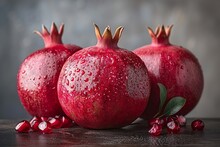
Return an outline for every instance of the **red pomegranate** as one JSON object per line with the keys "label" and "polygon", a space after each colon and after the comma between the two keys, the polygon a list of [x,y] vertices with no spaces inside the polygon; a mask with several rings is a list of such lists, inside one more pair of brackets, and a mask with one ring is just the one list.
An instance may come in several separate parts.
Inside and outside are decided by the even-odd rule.
{"label": "red pomegranate", "polygon": [[204,81],[203,80],[203,75],[201,67],[196,57],[188,50],[180,46],[173,45],[169,43],[169,38],[171,31],[172,26],[165,27],[161,26],[156,29],[155,34],[151,28],[147,28],[152,39],[152,44],[144,46],[134,50],[134,53],[138,55],[144,62],[148,70],[151,83],[151,94],[149,100],[148,106],[147,106],[145,111],[142,116],[143,118],[148,119],[152,118],[158,111],[160,100],[160,95],[159,88],[157,83],[163,83],[167,89],[167,97],[166,102],[173,97],[178,96],[184,97],[186,100],[184,107],[176,114],[181,115],[185,115],[191,111],[195,107],[199,100],[201,96],[203,88]]}
{"label": "red pomegranate", "polygon": [[117,45],[123,29],[122,27],[117,28],[113,38],[109,27],[107,27],[102,36],[98,27],[95,24],[95,31],[98,42],[95,46],[85,48],[72,55],[65,63],[61,71],[58,83],[58,98],[63,109],[67,116],[69,117],[79,125],[86,128],[99,129],[117,128],[125,126],[132,122],[142,114],[147,104],[150,90],[150,85],[146,68],[142,60],[132,52],[118,47]]}
{"label": "red pomegranate", "polygon": [[54,23],[52,23],[50,34],[45,26],[42,27],[42,33],[36,31],[36,33],[42,37],[45,44],[45,48],[39,50],[33,53],[26,58],[21,65],[17,75],[17,89],[21,102],[26,110],[33,116],[37,116],[39,117],[43,116],[50,117],[48,116],[62,115],[63,113],[62,109],[59,103],[57,96],[57,82],[61,68],[68,57],[81,48],[77,46],[73,45],[68,45],[63,44],[61,39],[63,33],[64,25],[61,25],[59,31]]}

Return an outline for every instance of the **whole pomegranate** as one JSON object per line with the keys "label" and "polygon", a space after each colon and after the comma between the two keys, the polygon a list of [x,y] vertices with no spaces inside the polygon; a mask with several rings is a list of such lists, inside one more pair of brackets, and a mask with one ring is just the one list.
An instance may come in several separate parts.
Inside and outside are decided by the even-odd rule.
{"label": "whole pomegranate", "polygon": [[167,95],[166,102],[173,97],[178,96],[184,97],[186,100],[184,107],[176,114],[181,115],[185,115],[191,111],[195,107],[199,100],[201,96],[203,88],[204,81],[203,80],[203,75],[201,67],[196,57],[188,50],[180,46],[173,45],[169,43],[169,38],[171,31],[172,26],[165,27],[161,26],[156,29],[155,34],[151,28],[147,28],[152,39],[152,44],[144,46],[134,50],[134,53],[138,55],[144,62],[148,70],[151,83],[151,94],[149,100],[148,106],[147,106],[145,111],[142,116],[143,118],[148,119],[152,118],[158,111],[159,106],[160,102],[160,92],[157,83],[163,83],[167,89]]}
{"label": "whole pomegranate", "polygon": [[118,47],[117,45],[123,29],[122,27],[118,27],[113,38],[109,27],[107,27],[102,36],[97,25],[95,25],[95,31],[98,42],[95,46],[88,47],[81,50],[69,57],[62,68],[58,82],[58,98],[63,109],[67,116],[74,120],[79,125],[86,128],[99,129],[118,128],[129,124],[142,114],[147,104],[150,90],[150,85],[146,68],[142,60],[132,52]]}
{"label": "whole pomegranate", "polygon": [[42,37],[45,44],[45,48],[39,50],[33,53],[26,58],[21,65],[17,75],[17,89],[21,102],[27,111],[33,116],[39,116],[37,117],[46,116],[46,117],[64,114],[58,100],[57,95],[57,82],[60,71],[64,63],[68,57],[81,48],[77,46],[73,45],[67,45],[63,44],[61,39],[63,33],[64,25],[61,25],[59,31],[54,23],[52,23],[50,34],[45,26],[42,27],[42,33],[36,31],[36,33]]}

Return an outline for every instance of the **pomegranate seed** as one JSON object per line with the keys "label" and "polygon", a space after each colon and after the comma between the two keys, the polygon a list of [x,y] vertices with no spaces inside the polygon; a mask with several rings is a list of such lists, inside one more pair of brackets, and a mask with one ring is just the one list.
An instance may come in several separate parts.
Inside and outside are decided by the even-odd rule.
{"label": "pomegranate seed", "polygon": [[200,131],[204,129],[204,124],[202,120],[198,119],[196,120],[194,120],[191,124],[191,126],[193,130],[197,130]]}
{"label": "pomegranate seed", "polygon": [[68,128],[73,126],[73,123],[71,119],[66,116],[63,116],[59,119],[61,119],[62,125],[61,127],[64,128]]}
{"label": "pomegranate seed", "polygon": [[61,128],[62,124],[61,120],[57,118],[51,118],[49,119],[49,123],[50,123],[52,128]]}
{"label": "pomegranate seed", "polygon": [[150,134],[154,136],[157,136],[161,134],[162,130],[162,125],[160,124],[154,123],[149,131],[148,130],[149,134]]}
{"label": "pomegranate seed", "polygon": [[44,121],[42,122],[38,125],[39,130],[43,133],[46,134],[48,134],[52,132],[51,124],[49,122],[45,121]]}
{"label": "pomegranate seed", "polygon": [[40,117],[41,121],[48,121],[48,117]]}
{"label": "pomegranate seed", "polygon": [[181,116],[177,116],[177,121],[178,121],[180,126],[186,126],[186,118],[184,116],[180,115]]}
{"label": "pomegranate seed", "polygon": [[60,119],[62,116],[58,115],[57,114],[54,118]]}
{"label": "pomegranate seed", "polygon": [[180,126],[178,122],[176,121],[172,121],[174,120],[170,121],[167,123],[167,129],[168,133],[175,134],[179,133],[180,131]]}
{"label": "pomegranate seed", "polygon": [[39,117],[35,116],[29,121],[31,125],[33,121],[37,121],[40,122],[41,120]]}
{"label": "pomegranate seed", "polygon": [[177,116],[168,116],[166,119],[167,122],[173,121],[177,121]]}
{"label": "pomegranate seed", "polygon": [[15,130],[20,133],[24,133],[29,132],[29,131],[31,127],[30,123],[26,120],[24,120],[20,122],[16,125]]}
{"label": "pomegranate seed", "polygon": [[157,124],[164,126],[165,124],[165,123],[164,119],[158,118],[154,118],[150,120],[148,121],[150,122],[148,122],[150,126],[154,126],[152,125]]}
{"label": "pomegranate seed", "polygon": [[35,131],[39,131],[38,125],[39,127],[40,121],[38,120],[34,120],[36,121],[33,121],[30,123],[31,127],[32,130]]}

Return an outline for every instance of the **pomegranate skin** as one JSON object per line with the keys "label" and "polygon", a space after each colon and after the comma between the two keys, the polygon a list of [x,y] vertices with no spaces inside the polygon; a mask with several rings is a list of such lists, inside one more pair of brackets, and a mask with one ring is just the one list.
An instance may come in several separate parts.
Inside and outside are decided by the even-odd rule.
{"label": "pomegranate skin", "polygon": [[197,58],[188,50],[180,46],[173,45],[169,43],[169,37],[172,26],[166,28],[162,27],[158,27],[155,34],[153,32],[149,27],[148,30],[152,39],[152,44],[144,46],[134,50],[133,52],[139,56],[144,62],[148,70],[151,83],[151,94],[149,100],[148,106],[146,107],[145,111],[142,115],[143,118],[148,119],[153,118],[156,113],[157,113],[159,109],[160,97],[160,92],[157,83],[163,83],[167,89],[167,96],[166,103],[172,98],[176,96],[180,96],[185,98],[186,102],[184,106],[176,115],[185,115],[189,113],[197,104],[200,99],[203,89],[204,84],[203,73],[201,67]]}
{"label": "pomegranate skin", "polygon": [[64,63],[69,56],[80,49],[80,47],[73,45],[68,45],[62,44],[61,37],[62,37],[63,25],[61,27],[58,33],[57,28],[53,22],[51,29],[51,35],[43,25],[42,33],[36,32],[38,34],[43,38],[45,43],[45,47],[33,53],[26,58],[21,65],[17,75],[17,89],[20,100],[25,109],[33,116],[42,117],[52,117],[56,115],[62,115],[64,114],[58,100],[57,95],[57,82],[61,68]]}
{"label": "pomegranate skin", "polygon": [[150,85],[147,73],[147,70],[142,60],[136,55],[130,51],[116,47],[121,34],[122,28],[117,28],[114,38],[112,38],[109,26],[105,29],[102,37],[98,28],[95,24],[96,34],[98,41],[97,45],[82,49],[71,56],[65,63],[61,71],[58,83],[58,98],[63,109],[66,115],[72,119],[77,124],[82,127],[94,129],[100,129],[119,128],[128,125],[142,114],[147,104],[150,90]]}

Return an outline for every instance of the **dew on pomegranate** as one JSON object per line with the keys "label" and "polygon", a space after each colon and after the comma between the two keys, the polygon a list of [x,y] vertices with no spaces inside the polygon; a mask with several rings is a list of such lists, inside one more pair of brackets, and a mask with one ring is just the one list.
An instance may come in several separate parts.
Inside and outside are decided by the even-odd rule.
{"label": "dew on pomegranate", "polygon": [[66,78],[66,85],[69,86],[69,82],[70,83],[68,78],[67,80]]}
{"label": "dew on pomegranate", "polygon": [[80,72],[80,69],[79,68],[75,68],[77,69],[74,71],[79,72]]}
{"label": "dew on pomegranate", "polygon": [[48,77],[48,75],[46,75],[45,74],[44,79],[47,79]]}
{"label": "dew on pomegranate", "polygon": [[88,82],[90,80],[87,78],[83,81]]}
{"label": "dew on pomegranate", "polygon": [[[142,64],[141,68],[143,68],[145,75],[147,71],[146,68],[141,60],[135,55],[129,51],[125,51],[117,47],[117,45],[111,46],[105,45],[106,47],[104,49],[102,43],[106,43],[105,42],[105,38],[100,45],[98,42],[97,46],[89,47],[74,54],[69,58],[65,64],[66,65],[61,72],[60,79],[61,79],[63,83],[66,76],[70,80],[72,75],[68,77],[68,74],[63,72],[62,71],[66,69],[67,71],[72,70],[74,74],[74,82],[69,82],[76,87],[70,90],[70,86],[65,85],[58,87],[59,99],[61,102],[62,108],[68,112],[72,111],[68,115],[75,121],[74,117],[83,116],[78,118],[78,121],[85,122],[80,126],[88,127],[86,125],[90,123],[93,125],[91,128],[97,128],[114,127],[117,122],[119,126],[120,125],[125,125],[126,123],[130,123],[127,114],[129,114],[130,119],[136,119],[140,114],[145,107],[147,99],[147,94],[146,96],[144,92],[140,94],[137,91],[133,92],[133,95],[128,95],[126,87],[127,81],[125,81],[125,77],[127,73],[126,69],[135,71],[134,72],[133,76],[138,76],[139,74],[135,74],[135,72],[140,72],[137,70],[133,70],[133,66],[131,62],[139,62]],[[82,112],[86,112],[90,109],[94,107],[94,101],[100,107],[105,107],[102,105],[106,104],[106,110],[105,112],[107,116],[113,115],[118,117],[121,116],[120,120],[114,119],[115,122],[106,121],[102,126],[97,126],[101,121],[103,115],[101,113],[104,111],[97,111],[101,114],[89,114],[92,116],[89,116],[85,113],[82,114],[74,112],[79,109]],[[136,81],[141,83],[138,84],[136,82],[134,77],[130,76],[132,82],[131,83],[135,85],[136,90],[142,89],[146,89],[146,85],[142,84],[146,81],[146,75],[144,76],[140,74],[142,81]],[[110,112],[111,105],[115,104],[117,98],[118,99],[117,104],[118,114]],[[65,105],[67,102],[62,91],[66,91],[65,96],[72,97],[74,102],[70,102],[67,107]],[[128,58],[123,61],[121,60],[127,56],[137,58],[137,61],[132,61]],[[129,111],[123,112],[123,107],[128,104]],[[117,88],[118,87],[119,92],[115,92],[119,95],[114,95],[114,87]],[[117,60],[114,60],[114,56],[118,57],[118,64],[116,64]],[[134,108],[129,108],[135,106],[132,104],[139,104]],[[117,33],[121,34],[120,33],[121,28],[119,28]],[[138,96],[132,97],[137,93],[138,93]],[[104,102],[99,105],[99,101]],[[130,86],[128,87],[131,89],[134,87]],[[112,47],[116,47],[116,49],[112,49]],[[111,118],[107,118],[107,120],[111,120]],[[101,38],[97,37],[98,41]],[[138,97],[140,99],[134,99]],[[116,33],[117,38],[119,38]],[[113,126],[111,124],[111,123],[115,125]],[[106,89],[104,88],[109,87]]]}

